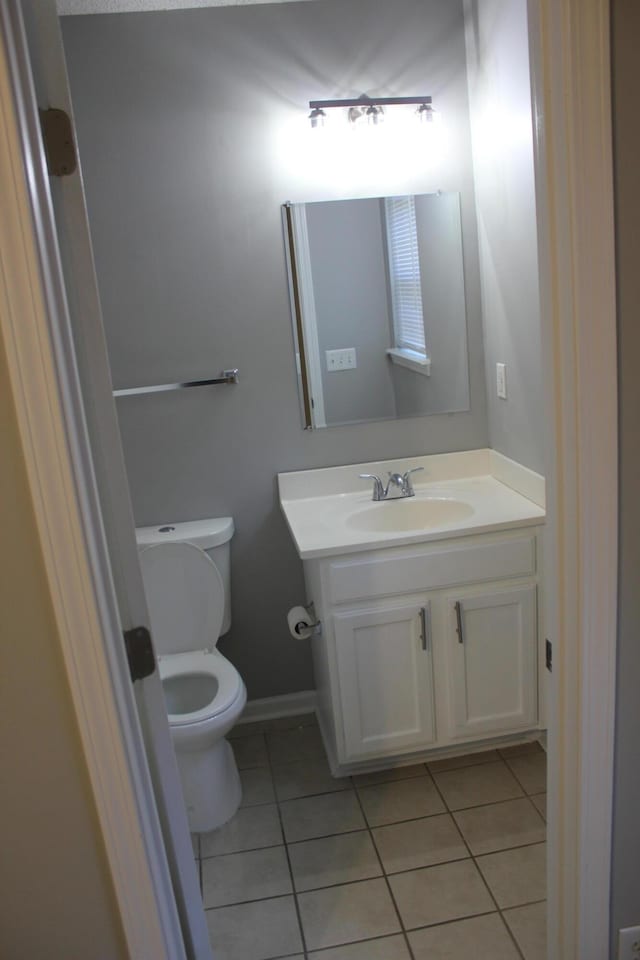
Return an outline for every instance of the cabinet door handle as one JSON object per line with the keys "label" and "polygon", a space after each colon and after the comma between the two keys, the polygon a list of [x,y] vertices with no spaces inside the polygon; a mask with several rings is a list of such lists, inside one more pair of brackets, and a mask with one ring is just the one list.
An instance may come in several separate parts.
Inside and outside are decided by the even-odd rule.
{"label": "cabinet door handle", "polygon": [[455,606],[456,617],[457,625],[458,641],[461,645],[464,643],[463,624],[463,617],[462,604],[460,601],[456,601],[454,606]]}
{"label": "cabinet door handle", "polygon": [[430,644],[431,620],[430,615],[430,605],[428,604],[421,608],[419,612],[421,628],[422,649],[425,651],[429,650]]}

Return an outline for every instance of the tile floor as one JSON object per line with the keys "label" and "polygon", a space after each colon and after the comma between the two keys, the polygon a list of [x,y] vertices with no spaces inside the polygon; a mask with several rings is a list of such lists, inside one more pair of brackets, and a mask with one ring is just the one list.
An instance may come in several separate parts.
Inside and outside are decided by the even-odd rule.
{"label": "tile floor", "polygon": [[545,953],[545,794],[546,756],[537,743],[336,780],[330,774],[314,716],[306,716],[235,727],[231,737],[243,784],[243,804],[234,818],[220,829],[194,837],[205,909],[217,960],[459,960],[543,960]]}

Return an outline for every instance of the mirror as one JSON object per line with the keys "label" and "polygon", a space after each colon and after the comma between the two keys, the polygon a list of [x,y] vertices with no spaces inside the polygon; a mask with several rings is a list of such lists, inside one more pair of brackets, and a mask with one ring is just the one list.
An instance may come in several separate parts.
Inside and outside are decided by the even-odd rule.
{"label": "mirror", "polygon": [[286,204],[283,209],[298,378],[305,428],[312,428],[469,410],[469,387],[460,198],[458,193],[436,193],[412,196],[385,197]]}

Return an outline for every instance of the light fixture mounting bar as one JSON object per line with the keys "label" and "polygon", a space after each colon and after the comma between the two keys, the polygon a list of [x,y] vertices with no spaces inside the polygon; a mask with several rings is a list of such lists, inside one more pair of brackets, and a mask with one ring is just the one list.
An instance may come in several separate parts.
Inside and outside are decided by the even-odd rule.
{"label": "light fixture mounting bar", "polygon": [[309,100],[309,106],[311,110],[329,108],[373,106],[412,105],[431,105],[432,101],[432,96],[404,97],[369,97],[365,95],[356,98],[339,99],[327,100]]}

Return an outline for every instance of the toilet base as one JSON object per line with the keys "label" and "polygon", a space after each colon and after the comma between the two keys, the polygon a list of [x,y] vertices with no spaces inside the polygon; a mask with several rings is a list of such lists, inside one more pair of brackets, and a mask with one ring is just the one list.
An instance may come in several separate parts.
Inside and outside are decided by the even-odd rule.
{"label": "toilet base", "polygon": [[223,738],[203,751],[177,751],[176,755],[187,811],[189,826],[191,833],[208,832],[222,825],[235,814],[239,806],[242,795],[240,779],[233,751],[226,739]]}

